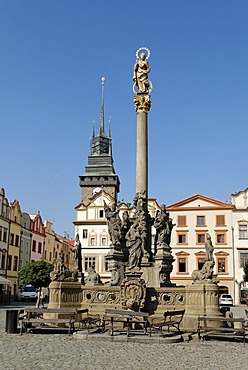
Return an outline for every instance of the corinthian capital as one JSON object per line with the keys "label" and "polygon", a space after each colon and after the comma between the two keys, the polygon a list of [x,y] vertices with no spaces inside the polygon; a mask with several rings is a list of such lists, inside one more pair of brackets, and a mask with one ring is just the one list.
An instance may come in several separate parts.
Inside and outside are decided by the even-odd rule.
{"label": "corinthian capital", "polygon": [[140,112],[149,112],[151,105],[150,95],[146,94],[148,95],[138,95],[134,96],[134,101],[135,109],[137,113]]}

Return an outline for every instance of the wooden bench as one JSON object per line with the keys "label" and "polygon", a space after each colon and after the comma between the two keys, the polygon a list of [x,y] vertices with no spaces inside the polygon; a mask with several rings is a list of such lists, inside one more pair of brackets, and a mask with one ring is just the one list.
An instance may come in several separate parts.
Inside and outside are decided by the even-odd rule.
{"label": "wooden bench", "polygon": [[98,330],[101,328],[102,328],[101,319],[99,314],[90,314],[87,312],[86,316],[82,317],[79,321],[79,329],[86,330],[87,330],[88,334],[93,330],[95,329]]}
{"label": "wooden bench", "polygon": [[160,331],[162,336],[163,336],[163,327],[167,327],[169,332],[171,327],[175,328],[180,334],[180,327],[179,327],[184,315],[185,311],[186,310],[174,310],[172,311],[168,311],[164,312],[163,317],[157,317],[151,318],[149,319],[150,327],[150,337],[153,329],[156,331]]}
{"label": "wooden bench", "polygon": [[[63,327],[68,326],[68,334],[70,335],[75,329],[74,323],[78,320],[78,315],[83,313],[88,312],[88,309],[75,309],[71,308],[49,309],[50,308],[44,309],[38,308],[26,307],[24,313],[20,318],[20,325],[21,327],[20,331],[21,335],[24,331],[27,331],[27,329],[31,324],[31,327],[46,327],[47,324],[57,324],[57,327]],[[44,318],[42,314],[61,314],[68,317],[62,318]]]}
{"label": "wooden bench", "polygon": [[[199,316],[198,319],[198,326],[197,331],[199,341],[201,338],[201,332],[212,332],[212,334],[217,334],[221,332],[231,333],[238,334],[238,333],[242,335],[244,343],[245,343],[246,332],[247,328],[247,320],[243,318],[223,317],[217,317]],[[220,323],[224,325],[219,327],[217,327],[213,325],[217,323]],[[234,323],[239,323],[241,327],[235,327]]]}
{"label": "wooden bench", "polygon": [[123,323],[123,327],[127,327],[127,335],[129,338],[130,334],[130,331],[133,330],[133,325],[135,326],[134,330],[137,330],[137,326],[142,325],[144,330],[144,334],[147,334],[147,329],[148,319],[149,313],[143,312],[139,312],[128,310],[106,309],[105,310],[105,314],[103,318],[103,324],[102,322],[103,329],[104,331],[108,322],[110,323],[110,330],[109,334],[113,337],[114,329],[114,323]]}

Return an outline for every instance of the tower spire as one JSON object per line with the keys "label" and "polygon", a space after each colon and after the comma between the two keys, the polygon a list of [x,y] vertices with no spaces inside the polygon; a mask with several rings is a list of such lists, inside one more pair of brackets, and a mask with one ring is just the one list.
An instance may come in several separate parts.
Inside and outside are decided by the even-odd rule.
{"label": "tower spire", "polygon": [[108,129],[109,145],[109,155],[113,156],[112,155],[112,144],[111,131],[110,126],[111,116],[109,116],[108,123]]}
{"label": "tower spire", "polygon": [[110,129],[111,116],[109,116],[108,123],[108,136],[111,137],[111,127]]}
{"label": "tower spire", "polygon": [[101,82],[102,86],[102,101],[101,108],[100,125],[100,130],[99,132],[100,136],[104,136],[105,135],[104,128],[104,89],[105,81],[105,77],[102,77],[102,84]]}
{"label": "tower spire", "polygon": [[92,135],[92,139],[96,138],[95,137],[95,118],[93,121],[93,126]]}

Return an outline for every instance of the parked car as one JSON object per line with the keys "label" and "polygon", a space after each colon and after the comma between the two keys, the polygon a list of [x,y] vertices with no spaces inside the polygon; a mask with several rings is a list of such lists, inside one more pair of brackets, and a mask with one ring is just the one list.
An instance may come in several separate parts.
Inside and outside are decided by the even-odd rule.
{"label": "parked car", "polygon": [[25,285],[27,286],[22,287],[20,295],[21,301],[28,300],[36,300],[37,296],[36,288],[33,286],[29,284]]}
{"label": "parked car", "polygon": [[[28,300],[36,300],[37,298],[37,292],[35,287],[30,284],[27,284],[27,285],[21,288],[19,293],[18,294],[21,300],[21,301]],[[49,297],[49,293],[48,288],[44,287],[42,287],[42,291],[43,295],[45,301],[48,301]]]}
{"label": "parked car", "polygon": [[219,298],[219,305],[222,306],[233,306],[233,299],[231,295],[229,294],[221,294]]}

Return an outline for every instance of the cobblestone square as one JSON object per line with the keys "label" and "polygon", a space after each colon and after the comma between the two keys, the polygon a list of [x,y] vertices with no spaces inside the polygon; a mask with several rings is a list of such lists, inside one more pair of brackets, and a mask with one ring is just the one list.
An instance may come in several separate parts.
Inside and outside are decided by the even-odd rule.
{"label": "cobblestone square", "polygon": [[176,370],[203,370],[212,369],[217,370],[232,369],[248,369],[246,352],[248,344],[213,340],[209,341],[202,341],[194,340],[187,342],[172,344],[144,343],[112,342],[104,340],[86,340],[76,336],[69,337],[67,334],[25,334],[21,336],[20,334],[9,334],[5,333],[5,309],[0,309],[0,369],[7,370],[39,370],[46,369],[61,370],[65,369],[76,370],[115,370],[119,369],[132,370],[157,369]]}

